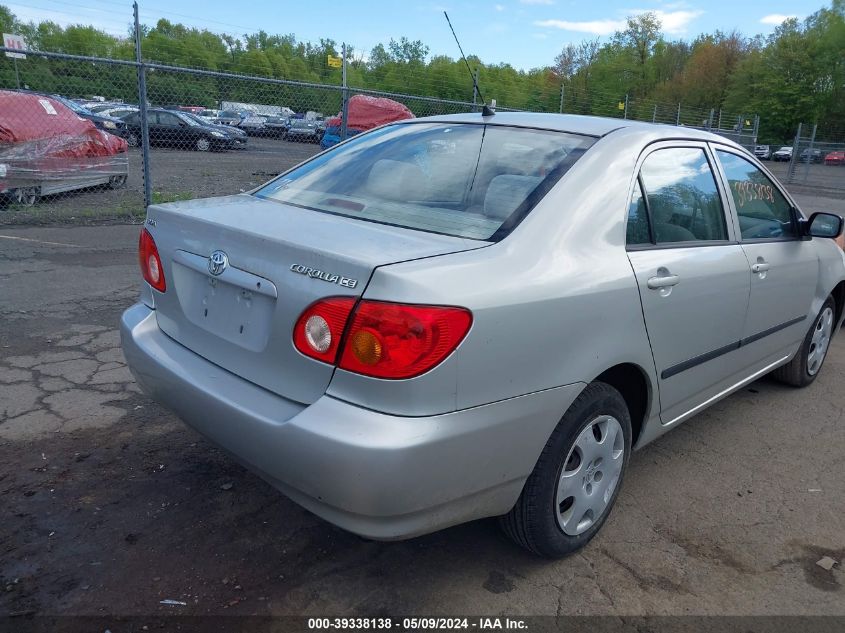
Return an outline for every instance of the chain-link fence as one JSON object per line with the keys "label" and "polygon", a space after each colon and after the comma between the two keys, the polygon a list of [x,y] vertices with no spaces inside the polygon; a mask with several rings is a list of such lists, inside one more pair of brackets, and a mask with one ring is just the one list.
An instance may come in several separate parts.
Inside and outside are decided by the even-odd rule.
{"label": "chain-link fence", "polygon": [[701,108],[677,103],[658,102],[652,99],[635,97],[625,94],[604,93],[590,89],[568,87],[564,85],[561,90],[559,111],[563,113],[590,114],[663,124],[676,125],[711,131],[736,142],[752,152],[756,144],[760,120],[758,115],[751,113],[738,113],[714,109]]}
{"label": "chain-link fence", "polygon": [[789,184],[807,187],[817,194],[830,197],[841,197],[845,189],[845,131],[828,130],[820,131],[817,125],[810,125],[802,123],[798,127],[789,155],[784,162],[788,162],[785,178]]}
{"label": "chain-link fence", "polygon": [[[146,204],[236,193],[251,189],[329,146],[372,125],[397,119],[480,110],[480,100],[467,77],[469,101],[374,91],[344,84],[329,85],[180,67],[142,61],[138,42],[135,59],[111,59],[27,50],[25,60],[0,56],[0,224],[63,221],[84,222],[87,218],[141,220]],[[529,109],[603,115],[712,130],[753,149],[759,118],[753,115],[732,114],[597,93],[584,93],[558,86],[560,101],[549,107],[559,96],[552,92]],[[509,110],[507,101],[499,101],[499,109]]]}

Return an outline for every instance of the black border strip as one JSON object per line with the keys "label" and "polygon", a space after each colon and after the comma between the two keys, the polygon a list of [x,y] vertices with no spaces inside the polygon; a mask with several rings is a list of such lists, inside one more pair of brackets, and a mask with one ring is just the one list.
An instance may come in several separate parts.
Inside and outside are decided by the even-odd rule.
{"label": "black border strip", "polygon": [[731,343],[725,346],[700,355],[672,366],[662,371],[661,376],[662,379],[667,379],[699,365],[719,357],[730,352],[760,340],[768,336],[806,320],[807,316],[801,316],[790,320],[740,340]]}
{"label": "black border strip", "polygon": [[791,320],[758,333],[744,339],[740,342],[742,347],[743,346],[750,344],[779,331],[800,323],[806,319],[806,316],[798,317]]}

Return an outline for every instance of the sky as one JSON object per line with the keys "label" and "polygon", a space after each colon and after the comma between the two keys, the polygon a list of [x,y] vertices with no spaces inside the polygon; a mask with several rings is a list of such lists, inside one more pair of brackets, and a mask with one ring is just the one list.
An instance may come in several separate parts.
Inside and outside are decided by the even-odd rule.
{"label": "sky", "polygon": [[[596,37],[606,39],[623,25],[626,16],[652,10],[660,17],[667,38],[691,40],[700,33],[737,30],[746,35],[768,34],[787,17],[803,18],[829,3],[819,0],[602,0],[349,0],[315,3],[285,0],[179,0],[169,3],[164,0],[139,0],[141,23],[153,25],[161,16],[171,21],[236,36],[262,29],[270,33],[294,33],[298,39],[316,41],[325,37],[350,44],[365,58],[374,45],[404,36],[427,43],[432,54],[460,55],[442,12],[447,10],[466,54],[476,54],[486,63],[506,62],[522,70],[549,65],[565,45]],[[132,4],[121,0],[27,0],[23,2],[0,0],[23,21],[49,19],[64,26],[71,24],[90,24],[115,35],[125,35],[132,19]]]}

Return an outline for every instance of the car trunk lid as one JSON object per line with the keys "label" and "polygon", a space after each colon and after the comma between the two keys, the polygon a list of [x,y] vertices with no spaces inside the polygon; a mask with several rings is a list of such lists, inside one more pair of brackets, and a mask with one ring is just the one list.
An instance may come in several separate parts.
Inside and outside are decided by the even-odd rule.
{"label": "car trunk lid", "polygon": [[314,301],[329,296],[360,296],[376,266],[484,247],[489,243],[401,228],[313,211],[245,194],[149,207],[147,227],[155,239],[163,265],[168,291],[154,294],[158,325],[167,335],[210,361],[277,394],[308,404],[324,393],[335,368],[302,355],[292,345],[292,332],[298,316]]}

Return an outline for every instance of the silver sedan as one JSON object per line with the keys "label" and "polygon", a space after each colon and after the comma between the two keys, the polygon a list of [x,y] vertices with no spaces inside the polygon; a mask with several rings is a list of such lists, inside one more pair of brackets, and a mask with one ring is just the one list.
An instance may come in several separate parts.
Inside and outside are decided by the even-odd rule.
{"label": "silver sedan", "polygon": [[507,535],[541,556],[562,556],[585,545],[603,525],[620,490],[632,452],[731,393],[767,373],[798,388],[814,382],[845,307],[845,256],[832,239],[843,229],[840,217],[819,213],[807,219],[776,179],[751,154],[724,138],[696,130],[600,118],[522,113],[450,115],[395,123],[355,137],[242,195],[150,206],[140,241],[142,296],[122,317],[123,348],[129,365],[145,391],[305,508],[348,530],[375,539],[402,539],[483,517],[498,516]]}

